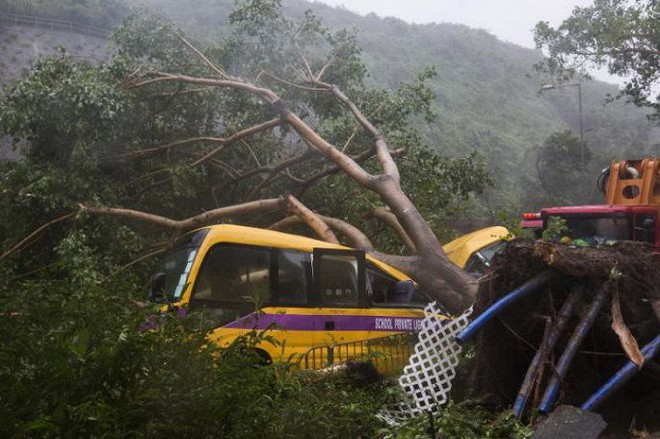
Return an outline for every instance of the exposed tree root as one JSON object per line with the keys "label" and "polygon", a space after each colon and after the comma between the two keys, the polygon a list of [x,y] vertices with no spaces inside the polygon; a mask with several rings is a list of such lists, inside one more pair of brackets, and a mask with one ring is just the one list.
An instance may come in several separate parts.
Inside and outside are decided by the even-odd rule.
{"label": "exposed tree root", "polygon": [[[555,369],[556,361],[565,349],[569,337],[599,289],[605,288],[612,306],[603,306],[571,364],[561,386],[558,403],[580,405],[629,360],[640,352],[632,344],[646,345],[660,332],[660,317],[654,309],[660,300],[660,257],[647,245],[631,242],[622,242],[612,246],[589,248],[575,248],[543,241],[514,241],[494,259],[491,273],[481,283],[475,309],[476,316],[491,304],[536,274],[551,267],[561,274],[547,288],[537,291],[522,299],[483,328],[477,338],[476,355],[470,374],[470,388],[473,397],[489,395],[489,400],[503,407],[512,406],[536,351],[540,348],[549,318],[556,325],[560,308],[575,285],[580,284],[584,286],[577,305],[577,310],[558,339],[556,348],[549,352],[530,404],[531,408],[536,407]],[[660,401],[660,378],[655,361],[643,367],[637,377],[616,393],[600,410],[609,423],[629,425],[634,417],[641,426],[660,431],[659,406],[649,406],[648,401]],[[621,332],[621,338],[611,329],[614,322]]]}

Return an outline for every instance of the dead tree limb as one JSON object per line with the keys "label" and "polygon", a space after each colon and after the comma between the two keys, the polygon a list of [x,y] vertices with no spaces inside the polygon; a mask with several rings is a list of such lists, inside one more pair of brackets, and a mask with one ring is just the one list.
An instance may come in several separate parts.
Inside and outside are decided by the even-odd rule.
{"label": "dead tree limb", "polygon": [[289,211],[294,215],[297,216],[314,231],[317,235],[321,236],[324,240],[336,244],[340,244],[337,238],[333,233],[331,228],[316,214],[291,195],[287,195],[286,199]]}
{"label": "dead tree limb", "polygon": [[35,230],[0,256],[0,263],[14,253],[20,250],[26,246],[34,237],[38,235],[46,229],[50,227],[55,224],[59,223],[75,215],[75,211],[61,216],[42,225]]}
{"label": "dead tree limb", "polygon": [[[337,218],[334,218],[316,214],[335,231],[339,233],[350,241],[352,247],[362,249],[368,251],[373,251],[374,249],[373,245],[367,236],[358,228],[348,223]],[[269,229],[282,231],[304,222],[297,216],[289,216],[275,223],[268,227]]]}
{"label": "dead tree limb", "polygon": [[415,245],[392,212],[384,208],[376,208],[368,213],[382,221],[395,232],[396,235],[407,248],[409,253],[416,253],[416,249]]}
{"label": "dead tree limb", "polygon": [[279,210],[283,208],[282,200],[278,198],[276,199],[265,199],[216,209],[182,220],[173,220],[169,218],[130,209],[115,208],[107,207],[96,207],[79,205],[81,211],[87,212],[91,214],[116,216],[144,221],[165,227],[181,231],[184,230],[189,230],[206,225],[211,224],[219,219],[229,217],[243,215],[253,213]]}
{"label": "dead tree limb", "polygon": [[632,362],[636,364],[638,368],[641,368],[644,362],[644,357],[641,352],[637,341],[630,331],[624,321],[620,306],[619,293],[618,289],[615,287],[612,292],[611,303],[612,329],[618,337],[621,343],[622,348]]}

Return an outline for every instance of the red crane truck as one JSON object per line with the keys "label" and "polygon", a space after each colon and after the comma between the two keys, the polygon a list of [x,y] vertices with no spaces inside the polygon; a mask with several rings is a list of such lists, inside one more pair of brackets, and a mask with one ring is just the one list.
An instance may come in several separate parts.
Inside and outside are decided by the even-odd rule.
{"label": "red crane truck", "polygon": [[604,194],[605,205],[566,206],[546,208],[542,209],[535,223],[532,214],[525,214],[523,225],[540,225],[542,230],[546,230],[553,218],[560,218],[565,221],[566,231],[562,234],[573,242],[601,243],[608,241],[633,240],[651,243],[656,251],[660,252],[660,223],[658,219],[660,212],[660,158],[646,158],[639,160],[623,160],[614,162],[602,172],[598,179],[597,185]]}

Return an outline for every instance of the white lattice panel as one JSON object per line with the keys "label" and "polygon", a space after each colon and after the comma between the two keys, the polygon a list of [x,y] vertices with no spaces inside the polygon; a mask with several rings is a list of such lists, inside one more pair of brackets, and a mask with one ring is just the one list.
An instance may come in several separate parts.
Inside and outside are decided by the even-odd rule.
{"label": "white lattice panel", "polygon": [[448,320],[440,317],[441,311],[433,301],[425,309],[426,316],[422,322],[418,342],[415,347],[415,352],[411,357],[398,382],[405,395],[404,400],[389,406],[381,411],[380,417],[390,424],[395,425],[421,413],[436,412],[447,401],[452,385],[452,381],[455,376],[461,350],[461,346],[455,341],[455,336],[467,326],[469,317],[472,312],[472,307],[457,318]]}

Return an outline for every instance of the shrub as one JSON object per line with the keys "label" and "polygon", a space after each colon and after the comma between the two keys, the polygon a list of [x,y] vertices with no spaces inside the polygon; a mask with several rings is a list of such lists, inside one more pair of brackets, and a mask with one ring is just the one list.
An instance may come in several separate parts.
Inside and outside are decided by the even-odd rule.
{"label": "shrub", "polygon": [[263,365],[250,346],[264,334],[250,334],[225,350],[206,343],[210,320],[203,314],[193,314],[181,319],[172,313],[157,317],[157,328],[146,331],[137,329],[150,311],[138,307],[130,298],[130,291],[116,287],[112,289],[91,285],[83,287],[55,281],[43,282],[32,281],[10,291],[6,289],[0,292],[2,348],[0,358],[0,415],[3,420],[0,429],[1,437],[120,437],[353,437],[372,435],[380,425],[375,416],[380,400],[380,385],[349,389],[345,384],[316,378],[281,366]]}

